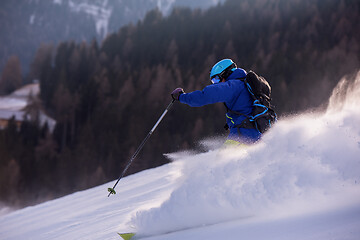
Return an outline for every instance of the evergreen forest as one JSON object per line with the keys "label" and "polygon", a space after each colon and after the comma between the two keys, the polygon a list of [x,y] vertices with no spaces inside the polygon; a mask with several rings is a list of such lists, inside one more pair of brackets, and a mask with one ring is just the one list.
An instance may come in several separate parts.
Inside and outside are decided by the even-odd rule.
{"label": "evergreen forest", "polygon": [[[273,103],[280,118],[306,111],[324,109],[331,92],[341,78],[355,74],[360,68],[360,0],[228,0],[224,3],[206,10],[192,10],[185,8],[177,8],[166,18],[157,10],[150,11],[143,20],[123,27],[116,32],[109,34],[103,42],[94,41],[78,43],[71,41],[61,42],[57,47],[45,43],[39,47],[28,72],[22,82],[38,79],[40,83],[40,103],[34,101],[33,107],[44,111],[58,122],[52,133],[47,126],[40,126],[36,118],[23,122],[19,130],[12,119],[7,128],[0,130],[0,201],[17,206],[23,206],[58,197],[116,179],[129,159],[171,100],[170,92],[177,87],[183,87],[186,92],[200,90],[209,84],[209,71],[216,62],[224,58],[230,58],[246,70],[253,70],[267,79],[271,83]],[[227,132],[223,129],[225,109],[222,103],[196,108],[176,103],[161,123],[130,168],[128,174],[162,165],[169,161],[162,154],[177,151],[197,149],[200,140],[213,137],[226,137]],[[13,64],[6,65],[0,80],[6,82],[7,67],[11,66],[20,72],[19,63],[12,57]],[[10,90],[0,89],[3,94]]]}

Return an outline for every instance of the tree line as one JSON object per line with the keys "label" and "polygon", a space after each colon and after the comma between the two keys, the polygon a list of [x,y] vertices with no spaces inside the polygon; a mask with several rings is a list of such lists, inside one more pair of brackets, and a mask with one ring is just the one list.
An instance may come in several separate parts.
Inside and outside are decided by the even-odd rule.
{"label": "tree line", "polygon": [[[149,12],[143,20],[135,25],[129,25],[110,35],[100,44],[95,40],[89,43],[62,42],[56,48],[49,45],[43,45],[39,48],[30,68],[28,79],[39,79],[41,107],[58,122],[53,132],[33,121],[25,121],[20,130],[16,131],[13,123],[0,132],[0,170],[0,188],[2,201],[26,204],[46,198],[52,198],[97,185],[116,178],[141,141],[152,127],[171,99],[170,92],[177,87],[183,87],[186,92],[202,89],[209,83],[209,70],[221,58],[231,58],[241,67],[247,70],[251,69],[263,76],[271,83],[273,92],[273,103],[280,116],[319,107],[325,104],[333,88],[342,76],[352,73],[359,69],[360,43],[360,23],[359,12],[360,2],[355,0],[307,0],[301,1],[289,0],[229,0],[206,11],[177,8],[166,18],[157,10]],[[222,127],[225,120],[222,115],[226,111],[220,103],[200,108],[191,108],[177,103],[160,125],[131,167],[129,173],[161,165],[168,162],[161,154],[173,151],[194,148],[201,138],[226,135]]]}

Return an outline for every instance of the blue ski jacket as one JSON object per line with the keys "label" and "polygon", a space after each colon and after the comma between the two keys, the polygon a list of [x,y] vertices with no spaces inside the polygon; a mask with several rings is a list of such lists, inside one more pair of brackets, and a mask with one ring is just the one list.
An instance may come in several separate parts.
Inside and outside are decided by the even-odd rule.
{"label": "blue ski jacket", "polygon": [[[225,82],[209,85],[201,91],[200,90],[188,93],[184,93],[179,96],[179,101],[193,107],[200,107],[209,104],[224,102],[230,110],[247,115],[251,115],[253,101],[243,81],[239,80],[246,77],[246,71],[238,67],[226,80]],[[232,114],[228,112],[226,115],[226,121],[229,127],[230,131],[228,138],[246,144],[253,143],[260,139],[261,133],[255,129],[246,129],[237,127],[246,117],[242,115]]]}

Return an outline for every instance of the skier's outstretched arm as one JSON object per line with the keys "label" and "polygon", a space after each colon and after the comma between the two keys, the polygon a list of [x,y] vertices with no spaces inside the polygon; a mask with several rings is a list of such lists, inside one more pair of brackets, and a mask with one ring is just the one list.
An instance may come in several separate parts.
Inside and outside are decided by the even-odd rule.
{"label": "skier's outstretched arm", "polygon": [[238,91],[237,86],[233,86],[229,81],[221,83],[210,85],[206,87],[202,90],[195,91],[188,93],[181,92],[178,96],[178,100],[181,102],[193,107],[198,107],[219,102],[227,102],[231,100]]}

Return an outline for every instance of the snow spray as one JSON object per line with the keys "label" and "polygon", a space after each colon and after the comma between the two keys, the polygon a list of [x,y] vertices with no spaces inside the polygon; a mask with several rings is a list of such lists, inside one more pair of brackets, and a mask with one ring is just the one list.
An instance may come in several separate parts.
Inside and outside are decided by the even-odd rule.
{"label": "snow spray", "polygon": [[309,214],[320,211],[327,211],[341,207],[354,205],[360,203],[360,107],[360,71],[353,83],[343,79],[334,90],[326,111],[318,113],[307,113],[292,117],[280,119],[276,125],[267,133],[263,137],[261,142],[245,149],[230,149],[222,151],[215,150],[200,154],[179,155],[174,159],[181,171],[182,175],[178,181],[178,186],[160,207],[138,212],[133,218],[130,224],[136,227],[137,233],[155,234],[230,221],[258,221],[265,218],[281,218],[303,214]]}

